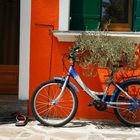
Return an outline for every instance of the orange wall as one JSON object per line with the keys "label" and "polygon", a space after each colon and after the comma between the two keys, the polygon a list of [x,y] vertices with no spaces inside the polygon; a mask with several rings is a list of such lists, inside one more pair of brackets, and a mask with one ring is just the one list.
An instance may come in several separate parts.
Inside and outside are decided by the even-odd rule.
{"label": "orange wall", "polygon": [[[69,49],[72,45],[72,43],[70,43],[58,42],[56,38],[51,34],[48,34],[49,30],[57,30],[58,28],[59,9],[58,4],[59,6],[59,0],[32,0],[32,13],[31,18],[32,16],[31,29],[31,40],[30,67],[30,87],[29,108],[29,115],[31,115],[30,100],[33,93],[36,87],[41,83],[47,80],[51,79],[55,76],[62,76],[63,73],[62,56],[69,51]],[[80,90],[80,91],[81,92],[77,93],[79,101],[79,106],[78,111],[76,115],[76,118],[80,118],[101,119],[114,119],[114,115],[113,113],[104,112],[100,112],[96,111],[93,107],[88,107],[87,103],[93,100],[87,95],[77,86]],[[104,81],[104,76],[107,72],[103,69],[99,69],[97,74],[96,77],[92,78],[82,76],[83,71],[77,64],[76,69],[83,80],[86,84],[88,86],[92,89],[94,90],[101,91],[103,90],[105,86]],[[112,110],[108,110],[110,111],[112,112]]]}

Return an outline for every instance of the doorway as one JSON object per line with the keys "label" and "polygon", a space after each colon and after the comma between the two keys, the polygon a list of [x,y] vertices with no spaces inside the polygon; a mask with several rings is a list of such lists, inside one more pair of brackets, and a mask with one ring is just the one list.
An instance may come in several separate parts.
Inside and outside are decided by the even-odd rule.
{"label": "doorway", "polygon": [[18,94],[18,90],[19,68],[19,38],[20,20],[20,0],[0,0],[0,94]]}

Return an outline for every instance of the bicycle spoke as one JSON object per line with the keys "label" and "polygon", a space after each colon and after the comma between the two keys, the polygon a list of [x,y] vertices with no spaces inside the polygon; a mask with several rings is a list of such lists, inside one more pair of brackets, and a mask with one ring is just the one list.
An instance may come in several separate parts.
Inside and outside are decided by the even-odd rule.
{"label": "bicycle spoke", "polygon": [[40,101],[38,101],[36,105],[36,106],[43,105],[41,104],[46,105],[51,105],[49,103],[45,103]]}
{"label": "bicycle spoke", "polygon": [[[116,114],[118,115],[118,119],[123,122],[130,125],[139,126],[140,124],[140,82],[138,82],[138,84],[132,83],[132,84],[126,86],[125,89],[125,90],[130,97],[131,95],[131,99],[122,93],[121,92],[119,93],[117,99],[116,97],[116,102],[121,103],[119,102],[123,102],[127,104],[128,102],[128,105],[122,105],[118,104],[115,106]],[[135,82],[137,83],[137,81]]]}
{"label": "bicycle spoke", "polygon": [[33,104],[34,109],[33,112],[36,118],[42,123],[46,125],[56,126],[60,126],[66,123],[71,120],[76,112],[77,108],[77,98],[74,92],[70,89],[67,87],[65,88],[64,93],[58,102],[54,102],[57,97],[58,97],[60,92],[61,92],[61,89],[60,84],[62,83],[53,82],[44,85],[39,88],[34,95],[34,99]]}

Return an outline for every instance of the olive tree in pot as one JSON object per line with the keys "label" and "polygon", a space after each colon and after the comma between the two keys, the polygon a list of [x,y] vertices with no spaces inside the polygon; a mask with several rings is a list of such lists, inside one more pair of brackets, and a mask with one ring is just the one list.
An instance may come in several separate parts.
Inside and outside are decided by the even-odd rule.
{"label": "olive tree in pot", "polygon": [[76,40],[75,44],[79,46],[80,48],[78,54],[78,59],[79,65],[80,65],[85,68],[86,67],[90,65],[98,65],[99,68],[103,68],[105,67],[111,70],[113,74],[117,71],[123,68],[124,69],[135,69],[135,62],[137,57],[136,57],[135,53],[137,49],[137,47],[135,47],[133,42],[129,39],[128,39],[121,37],[117,37],[109,36],[108,33],[98,31],[100,32],[84,32],[76,38]]}

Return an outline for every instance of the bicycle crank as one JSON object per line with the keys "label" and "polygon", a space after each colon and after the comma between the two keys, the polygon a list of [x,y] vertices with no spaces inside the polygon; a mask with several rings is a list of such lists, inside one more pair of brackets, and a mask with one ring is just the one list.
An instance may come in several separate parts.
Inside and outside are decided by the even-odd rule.
{"label": "bicycle crank", "polygon": [[105,111],[107,108],[107,104],[104,102],[97,100],[95,100],[94,103],[95,108],[99,111]]}
{"label": "bicycle crank", "polygon": [[99,111],[105,111],[107,108],[107,104],[104,102],[97,100],[92,101],[94,102],[89,102],[88,106],[93,106]]}

